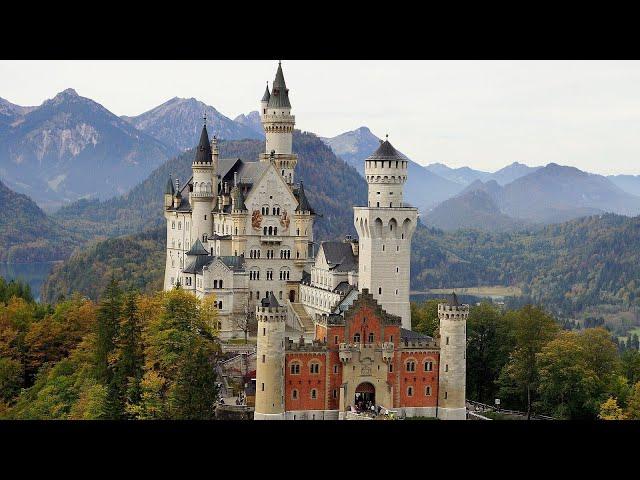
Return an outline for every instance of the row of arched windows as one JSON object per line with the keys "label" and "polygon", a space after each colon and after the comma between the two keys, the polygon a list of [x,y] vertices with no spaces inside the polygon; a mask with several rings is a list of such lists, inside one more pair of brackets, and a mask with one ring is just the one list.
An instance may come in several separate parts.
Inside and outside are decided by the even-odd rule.
{"label": "row of arched windows", "polygon": [[[268,206],[262,206],[261,209],[261,214],[264,215],[269,215],[270,213],[270,207]],[[280,215],[280,207],[278,206],[273,206],[271,210],[271,215]]]}
{"label": "row of arched windows", "polygon": [[[408,360],[407,360],[405,365],[407,373],[408,372],[415,372],[416,370],[416,362],[414,359],[410,359]],[[429,372],[433,371],[433,361],[431,360],[426,360],[423,364],[423,368],[425,372]]]}
{"label": "row of arched windows", "polygon": [[275,227],[269,226],[270,227],[265,226],[264,228],[263,226],[263,234],[264,236],[271,235],[276,235],[278,234],[277,232],[278,228],[276,225]]}

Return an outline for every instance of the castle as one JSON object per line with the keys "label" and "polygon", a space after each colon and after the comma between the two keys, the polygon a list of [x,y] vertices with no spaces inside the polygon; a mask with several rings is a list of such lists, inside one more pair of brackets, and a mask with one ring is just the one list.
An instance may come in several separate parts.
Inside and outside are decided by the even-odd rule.
{"label": "castle", "polygon": [[255,419],[339,419],[354,407],[369,403],[409,416],[428,416],[446,419],[465,419],[466,329],[469,305],[460,305],[454,295],[448,304],[439,305],[440,334],[434,338],[411,331],[409,292],[411,239],[417,223],[417,209],[403,202],[403,188],[408,172],[408,162],[386,139],[365,162],[365,177],[368,184],[368,206],[354,206],[354,223],[359,238],[321,242],[314,256],[313,224],[316,213],[306,197],[302,183],[295,183],[296,154],[291,150],[295,119],[280,62],[270,91],[268,84],[259,108],[266,139],[265,152],[255,161],[219,158],[217,137],[209,138],[205,121],[192,165],[192,177],[183,185],[169,178],[164,195],[164,213],[167,224],[167,248],[164,287],[166,291],[178,285],[201,298],[212,295],[219,311],[217,328],[222,339],[234,338],[244,331],[253,315],[257,323],[257,355]]}

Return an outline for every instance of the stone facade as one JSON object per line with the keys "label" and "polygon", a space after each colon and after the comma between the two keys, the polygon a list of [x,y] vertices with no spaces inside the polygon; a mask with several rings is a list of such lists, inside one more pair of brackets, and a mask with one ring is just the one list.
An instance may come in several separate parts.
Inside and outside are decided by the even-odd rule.
{"label": "stone facade", "polygon": [[411,239],[417,224],[417,209],[403,202],[403,186],[407,179],[408,162],[386,139],[365,162],[365,175],[368,185],[368,205],[354,207],[354,222],[359,238],[321,242],[315,260],[312,256],[314,213],[301,184],[295,184],[296,155],[291,148],[295,120],[280,63],[271,90],[267,87],[259,107],[266,138],[264,153],[255,161],[219,158],[217,138],[210,140],[205,123],[192,165],[192,176],[185,184],[169,178],[164,195],[164,215],[167,222],[167,246],[164,289],[181,286],[200,298],[213,296],[219,310],[218,327],[222,339],[243,336],[242,326],[254,315],[258,325],[257,338],[255,419],[341,419],[363,399],[375,399],[375,404],[402,414],[465,419],[466,323],[469,308],[454,301],[439,307],[440,335],[433,338],[411,332],[409,292]]}

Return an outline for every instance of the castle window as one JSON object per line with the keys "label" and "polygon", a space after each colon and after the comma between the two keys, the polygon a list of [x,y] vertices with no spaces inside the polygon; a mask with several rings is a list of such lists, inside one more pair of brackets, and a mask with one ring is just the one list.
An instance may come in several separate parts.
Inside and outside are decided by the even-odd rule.
{"label": "castle window", "polygon": [[389,341],[392,342],[393,342],[393,335],[391,335]]}
{"label": "castle window", "polygon": [[424,371],[425,371],[429,372],[433,370],[433,362],[431,361],[426,361],[424,364]]}
{"label": "castle window", "polygon": [[336,399],[337,399],[337,389],[333,389],[333,398]]}
{"label": "castle window", "polygon": [[360,343],[360,334],[358,333],[356,333],[353,338],[354,343]]}
{"label": "castle window", "polygon": [[448,372],[448,364],[446,364],[445,367],[445,372]]}
{"label": "castle window", "polygon": [[444,397],[446,400],[448,397],[448,392],[445,392]]}
{"label": "castle window", "polygon": [[298,390],[294,389],[293,391],[292,389],[292,399],[294,400],[298,399]]}
{"label": "castle window", "polygon": [[219,283],[219,288],[222,289],[223,287],[223,280],[220,280]]}
{"label": "castle window", "polygon": [[316,399],[317,397],[317,391],[316,389],[312,389],[311,392],[311,399]]}
{"label": "castle window", "polygon": [[290,371],[292,375],[296,375],[300,374],[300,364],[297,362],[290,364]]}
{"label": "castle window", "polygon": [[393,363],[390,363],[389,366],[389,370],[388,368],[389,373],[393,373]]}
{"label": "castle window", "polygon": [[396,273],[399,273],[399,267],[396,267]]}
{"label": "castle window", "polygon": [[407,395],[408,397],[412,397],[413,395],[413,387],[411,386],[410,385],[407,389]]}
{"label": "castle window", "polygon": [[335,337],[334,335],[334,344],[337,345],[338,345],[338,338],[340,338],[336,335]]}
{"label": "castle window", "polygon": [[181,230],[181,222],[178,222],[178,230]]}
{"label": "castle window", "polygon": [[266,357],[265,355],[262,355],[262,363],[265,363]]}
{"label": "castle window", "polygon": [[449,337],[446,337],[446,345],[449,345]]}
{"label": "castle window", "polygon": [[172,229],[175,229],[175,225],[176,227],[175,222],[176,221],[172,222]]}
{"label": "castle window", "polygon": [[261,390],[264,391],[265,384],[263,382],[261,385]]}
{"label": "castle window", "polygon": [[380,296],[382,293],[382,289],[380,286],[379,289],[378,288],[379,291]]}
{"label": "castle window", "polygon": [[369,333],[368,339],[369,343],[373,343],[374,341],[374,335],[373,333]]}
{"label": "castle window", "polygon": [[333,372],[335,374],[339,373],[338,372],[338,365],[334,365]]}
{"label": "castle window", "polygon": [[406,366],[406,370],[409,372],[414,372],[415,370],[415,361],[410,360],[412,361],[407,361]]}
{"label": "castle window", "polygon": [[315,363],[315,362],[310,364],[310,373],[313,374],[318,374],[319,372],[319,363]]}
{"label": "castle window", "polygon": [[263,336],[266,336],[266,328],[263,328]]}

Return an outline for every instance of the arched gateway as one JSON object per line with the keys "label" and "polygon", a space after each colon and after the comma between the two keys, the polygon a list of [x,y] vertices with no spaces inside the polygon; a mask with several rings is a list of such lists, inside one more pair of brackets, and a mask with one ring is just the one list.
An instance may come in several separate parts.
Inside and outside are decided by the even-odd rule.
{"label": "arched gateway", "polygon": [[356,408],[360,409],[367,408],[367,405],[375,405],[375,389],[374,385],[368,382],[363,382],[358,385],[355,392],[355,404]]}

